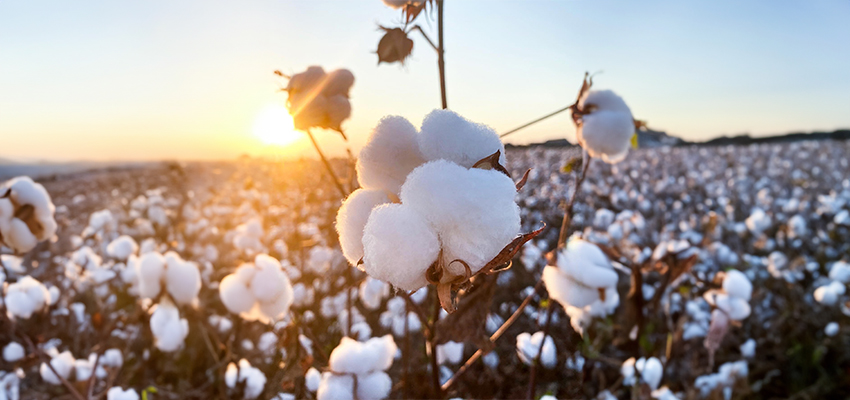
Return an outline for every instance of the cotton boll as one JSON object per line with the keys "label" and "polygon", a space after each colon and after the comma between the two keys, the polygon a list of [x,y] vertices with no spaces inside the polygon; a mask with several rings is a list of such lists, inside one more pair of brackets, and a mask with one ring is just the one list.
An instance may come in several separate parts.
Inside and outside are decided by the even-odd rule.
{"label": "cotton boll", "polygon": [[346,69],[339,69],[329,72],[326,76],[322,93],[326,96],[343,96],[347,98],[351,87],[354,85],[355,78],[352,72]]}
{"label": "cotton boll", "polygon": [[305,385],[309,392],[313,392],[317,391],[321,382],[321,373],[316,369],[311,367],[307,372],[305,376]]}
{"label": "cotton boll", "polygon": [[105,351],[101,357],[99,364],[106,367],[120,368],[123,364],[123,356],[121,350],[114,348]]}
{"label": "cotton boll", "polygon": [[515,184],[510,178],[495,170],[467,169],[451,162],[441,160],[427,163],[412,172],[403,186],[401,196],[402,204],[410,207],[425,218],[439,235],[442,246],[444,263],[455,276],[463,275],[465,270],[462,264],[452,262],[457,259],[466,262],[474,273],[478,271],[516,237],[520,227],[520,211],[514,200],[516,193]]}
{"label": "cotton boll", "polygon": [[354,400],[354,377],[350,375],[336,375],[326,371],[322,376],[322,380],[318,388],[317,395],[317,400]]}
{"label": "cotton boll", "polygon": [[139,400],[139,396],[137,392],[133,388],[129,388],[125,390],[118,386],[110,388],[107,392],[107,400]]}
{"label": "cotton boll", "polygon": [[807,231],[807,226],[806,221],[804,217],[800,215],[796,215],[790,218],[788,222],[789,238],[793,239],[796,238],[802,238],[806,235]]}
{"label": "cotton boll", "polygon": [[361,374],[373,371],[380,371],[385,370],[391,366],[397,347],[391,335],[387,335],[377,338],[373,338],[363,343],[347,337],[343,337],[340,343],[332,352],[329,359],[329,366],[334,372],[341,373],[348,373]]}
{"label": "cotton boll", "polygon": [[392,382],[389,376],[384,371],[377,371],[372,373],[357,375],[357,399],[383,399],[387,397],[392,387]]}
{"label": "cotton boll", "polygon": [[491,128],[483,124],[473,122],[450,110],[434,110],[424,118],[420,132],[417,138],[421,152],[427,161],[446,160],[470,169],[475,163],[488,156],[500,150],[500,165],[506,165],[505,152],[504,146],[496,132]]}
{"label": "cotton boll", "polygon": [[838,301],[839,297],[845,293],[846,287],[841,282],[833,281],[828,284],[817,288],[814,292],[814,299],[818,302],[825,305],[835,305]]}
{"label": "cotton boll", "polygon": [[741,272],[737,270],[731,270],[727,271],[722,285],[723,290],[731,296],[740,298],[748,301],[751,297],[752,289],[752,285],[748,278]]}
{"label": "cotton boll", "polygon": [[[219,285],[219,292],[222,302],[230,312],[241,314],[249,312],[255,304],[256,300],[253,294],[245,282],[239,274],[232,274],[224,277]],[[238,269],[249,268],[253,269],[248,266],[243,266]]]}
{"label": "cotton boll", "polygon": [[631,145],[631,139],[635,131],[634,121],[630,110],[624,101],[612,91],[607,90],[589,92],[581,101],[581,109],[588,114],[582,115],[582,123],[577,132],[577,138],[581,146],[586,149],[591,157],[600,158],[607,163],[616,163],[624,159]]}
{"label": "cotton boll", "polygon": [[850,263],[839,261],[834,263],[829,272],[829,278],[842,283],[850,283]]}
{"label": "cotton boll", "polygon": [[123,235],[110,242],[107,248],[107,254],[116,259],[124,261],[138,250],[138,246],[134,239],[125,235]]}
{"label": "cotton boll", "polygon": [[4,301],[8,313],[18,318],[29,319],[34,313],[43,309],[49,304],[50,298],[50,294],[47,288],[40,282],[28,276],[24,276],[19,281],[7,286]]}
{"label": "cotton boll", "polygon": [[758,235],[768,229],[771,225],[771,221],[769,216],[761,209],[755,208],[749,217],[745,221],[747,227],[753,234]]}
{"label": "cotton boll", "polygon": [[748,302],[741,298],[731,296],[725,293],[714,293],[708,292],[705,297],[707,301],[726,313],[726,314],[730,319],[738,321],[742,320],[749,316],[751,308]]}
{"label": "cotton boll", "polygon": [[824,330],[825,334],[830,337],[837,335],[840,329],[839,323],[835,322],[831,322],[826,325],[826,326]]}
{"label": "cotton boll", "polygon": [[339,234],[340,245],[344,255],[351,265],[357,265],[359,261],[364,256],[363,245],[363,234],[365,226],[373,209],[379,205],[389,203],[390,199],[383,190],[358,189],[350,195],[339,209],[336,220],[336,229]]}
{"label": "cotton boll", "polygon": [[188,333],[188,320],[180,318],[178,309],[168,299],[164,299],[155,307],[150,319],[150,324],[151,330],[155,338],[155,344],[157,348],[164,352],[172,352],[181,348]]}
{"label": "cotton boll", "polygon": [[555,346],[551,336],[546,335],[541,331],[532,335],[528,333],[522,333],[517,336],[517,353],[521,360],[527,365],[532,365],[535,361],[538,355],[538,350],[540,353],[540,361],[543,366],[547,368],[553,368],[557,360],[557,355]]}
{"label": "cotton boll", "polygon": [[50,364],[53,368],[51,369],[45,362],[40,365],[39,371],[42,378],[45,382],[55,385],[61,385],[62,383],[60,378],[67,379],[69,378],[74,367],[76,360],[70,351],[66,351],[52,357]]}
{"label": "cotton boll", "polygon": [[449,341],[441,345],[438,345],[436,349],[437,353],[437,363],[441,365],[447,362],[451,364],[456,364],[460,362],[463,355],[464,343],[458,343],[453,341]]}
{"label": "cotton boll", "polygon": [[54,236],[57,226],[54,218],[55,208],[45,188],[28,177],[22,176],[10,180],[0,186],[0,194],[9,194],[0,200],[0,243],[4,243],[18,253],[24,253],[33,249],[38,242]]}
{"label": "cotton boll", "polygon": [[564,306],[572,306],[580,308],[587,306],[600,299],[598,289],[585,286],[573,280],[558,267],[550,266],[546,266],[543,271],[542,278],[551,298]]}
{"label": "cotton boll", "polygon": [[387,116],[382,119],[370,134],[365,146],[361,149],[356,166],[358,181],[363,188],[387,191],[398,196],[402,186],[408,174],[425,161],[419,149],[417,138],[418,134],[416,128],[405,118],[398,116]]}
{"label": "cotton boll", "polygon": [[201,288],[201,280],[200,271],[195,263],[184,261],[175,252],[170,252],[165,255],[167,266],[165,273],[166,286],[169,293],[178,304],[191,304],[196,298]]}
{"label": "cotton boll", "polygon": [[740,346],[740,351],[743,357],[748,358],[754,358],[756,351],[756,341],[750,337],[745,343]]}
{"label": "cotton boll", "polygon": [[365,307],[370,310],[375,310],[380,307],[382,299],[390,295],[390,286],[385,282],[373,278],[369,275],[359,287],[358,294]]}
{"label": "cotton boll", "polygon": [[13,363],[23,358],[26,354],[23,346],[16,342],[9,342],[3,349],[3,359],[9,363]]}
{"label": "cotton boll", "polygon": [[161,289],[161,281],[164,274],[166,261],[164,257],[158,253],[153,252],[144,254],[136,265],[137,270],[136,274],[139,284],[138,288],[140,297],[145,298],[155,298],[159,293]]}
{"label": "cotton boll", "polygon": [[657,389],[661,381],[663,373],[663,367],[660,361],[656,357],[651,357],[640,367],[642,380],[650,386],[653,390]]}
{"label": "cotton boll", "polygon": [[566,249],[558,253],[557,262],[557,266],[576,281],[587,287],[594,288],[612,287],[617,284],[618,277],[606,255],[595,245],[585,240],[573,238],[569,240]]}
{"label": "cotton boll", "polygon": [[377,207],[373,210],[364,229],[363,243],[364,247],[364,269],[372,277],[389,283],[404,290],[415,290],[427,284],[425,272],[437,258],[440,251],[440,243],[435,232],[424,219],[411,208],[404,205],[394,204],[388,204]]}

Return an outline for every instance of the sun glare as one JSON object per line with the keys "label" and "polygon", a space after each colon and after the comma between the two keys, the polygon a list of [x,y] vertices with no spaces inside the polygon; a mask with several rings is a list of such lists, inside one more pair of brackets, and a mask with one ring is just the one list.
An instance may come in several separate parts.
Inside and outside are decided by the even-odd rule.
{"label": "sun glare", "polygon": [[285,107],[277,104],[273,104],[265,107],[258,115],[255,120],[253,128],[253,132],[263,143],[282,146],[290,144],[301,138],[301,134],[294,129],[294,124],[292,119]]}

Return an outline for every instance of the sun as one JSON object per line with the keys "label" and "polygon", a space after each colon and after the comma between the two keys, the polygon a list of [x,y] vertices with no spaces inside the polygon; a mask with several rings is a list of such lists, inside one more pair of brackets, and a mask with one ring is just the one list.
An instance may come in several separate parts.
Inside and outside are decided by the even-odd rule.
{"label": "sun", "polygon": [[262,109],[257,116],[254,122],[253,129],[253,134],[266,144],[277,145],[281,146],[290,144],[301,138],[301,134],[295,130],[293,120],[286,108],[278,104],[271,104]]}

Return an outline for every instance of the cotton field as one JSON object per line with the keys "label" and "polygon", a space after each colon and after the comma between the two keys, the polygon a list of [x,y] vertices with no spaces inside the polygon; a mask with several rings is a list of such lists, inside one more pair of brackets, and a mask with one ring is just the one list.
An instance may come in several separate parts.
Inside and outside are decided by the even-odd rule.
{"label": "cotton field", "polygon": [[[558,398],[708,398],[783,397],[799,392],[811,397],[847,397],[850,303],[845,293],[850,277],[850,171],[847,142],[812,141],[742,147],[685,147],[632,150],[616,165],[590,158],[574,204],[566,247],[556,249],[565,199],[571,196],[578,173],[564,170],[581,152],[576,149],[509,149],[502,157],[515,178],[529,168],[527,180],[515,198],[523,233],[546,227],[520,249],[511,263],[489,274],[473,274],[470,284],[449,286],[454,312],[446,313],[438,278],[399,275],[408,255],[385,266],[369,262],[370,244],[364,250],[340,231],[337,212],[343,200],[315,161],[277,162],[245,158],[237,162],[170,164],[146,168],[78,173],[35,182],[24,177],[5,182],[0,207],[3,249],[0,399],[84,398],[127,399],[208,398],[282,399],[473,398],[553,397]],[[408,188],[390,176],[370,178],[365,160],[358,168],[367,185],[387,185],[412,212],[394,233],[413,258],[431,253],[408,243],[434,235],[416,213],[441,212],[406,203]],[[340,161],[333,165],[343,181],[355,182],[355,171]],[[347,202],[393,202],[355,192]],[[350,214],[361,231],[379,223]],[[384,120],[395,129],[417,129],[405,121]],[[434,254],[452,251],[437,243]]]}

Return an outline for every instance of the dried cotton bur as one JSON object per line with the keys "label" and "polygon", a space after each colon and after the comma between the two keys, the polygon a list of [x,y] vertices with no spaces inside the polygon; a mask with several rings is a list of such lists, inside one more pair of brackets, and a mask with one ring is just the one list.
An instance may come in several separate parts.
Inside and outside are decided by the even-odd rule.
{"label": "dried cotton bur", "polygon": [[361,152],[356,166],[361,187],[346,199],[337,216],[336,226],[344,256],[374,278],[388,282],[400,289],[413,291],[431,283],[436,285],[441,305],[448,313],[456,310],[452,293],[469,284],[470,278],[479,273],[490,273],[507,264],[523,243],[541,231],[519,236],[520,214],[515,199],[517,187],[505,168],[504,146],[495,132],[487,126],[469,121],[452,111],[436,110],[426,116],[419,131],[402,117],[384,117],[373,131]]}

